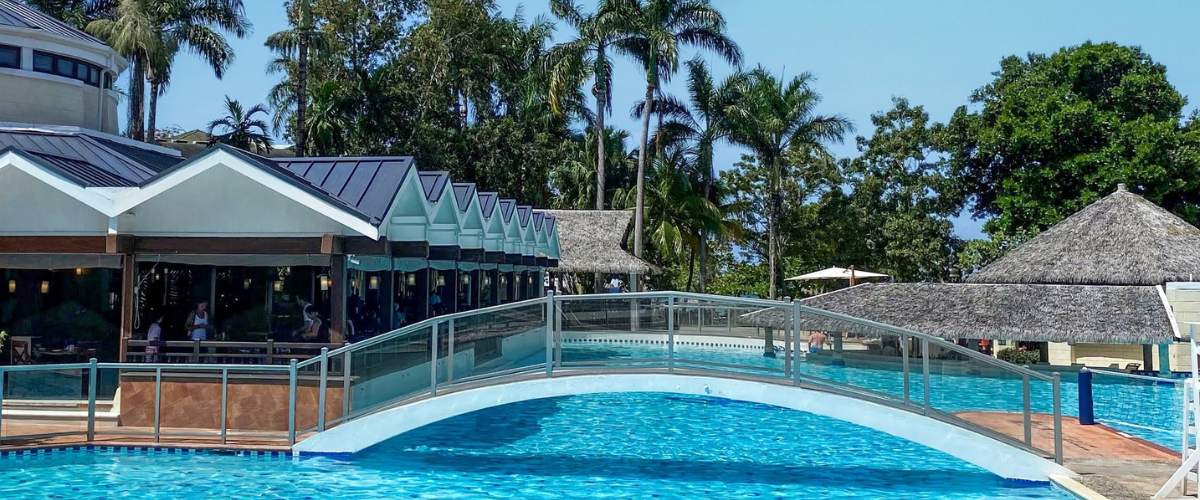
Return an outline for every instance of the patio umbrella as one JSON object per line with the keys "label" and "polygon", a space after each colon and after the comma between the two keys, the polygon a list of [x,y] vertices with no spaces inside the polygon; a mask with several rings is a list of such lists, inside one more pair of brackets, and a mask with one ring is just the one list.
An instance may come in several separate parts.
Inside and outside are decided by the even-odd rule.
{"label": "patio umbrella", "polygon": [[855,285],[857,279],[868,278],[875,278],[888,277],[888,275],[866,271],[856,270],[852,266],[849,268],[833,267],[789,278],[784,281],[819,280],[849,280],[851,286]]}

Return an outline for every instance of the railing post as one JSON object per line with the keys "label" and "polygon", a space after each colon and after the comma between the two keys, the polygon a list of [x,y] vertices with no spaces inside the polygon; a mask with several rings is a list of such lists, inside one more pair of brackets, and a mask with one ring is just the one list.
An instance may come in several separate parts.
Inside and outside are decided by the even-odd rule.
{"label": "railing post", "polygon": [[447,384],[451,384],[453,382],[454,374],[454,358],[455,352],[454,347],[455,325],[455,319],[452,318],[447,321],[448,325],[448,344],[446,356],[447,358]]}
{"label": "railing post", "polygon": [[226,444],[227,440],[227,407],[228,395],[227,391],[228,387],[228,368],[222,368],[221,385],[221,408],[220,412],[221,426],[221,444]]}
{"label": "railing post", "polygon": [[162,367],[155,369],[155,382],[154,405],[154,430],[153,428],[154,440],[156,443],[160,441],[161,417],[161,396],[162,374]]}
{"label": "railing post", "polygon": [[1054,444],[1055,462],[1060,465],[1063,464],[1062,421],[1061,404],[1061,386],[1060,388],[1061,377],[1059,372],[1052,373],[1053,401],[1054,439]]}
{"label": "railing post", "polygon": [[546,339],[545,348],[546,376],[551,378],[554,365],[554,311],[555,307],[554,296],[554,292],[550,291],[546,296]]}
{"label": "railing post", "polygon": [[296,407],[297,377],[297,365],[298,361],[295,359],[289,359],[289,384],[288,407],[288,427],[289,445],[296,443]]}
{"label": "railing post", "polygon": [[674,301],[674,295],[668,297],[667,312],[668,348],[668,369],[669,373],[674,373],[674,342],[675,337],[674,332],[675,328]]}
{"label": "railing post", "polygon": [[201,341],[198,339],[193,339],[193,352],[191,358],[192,358],[191,363],[200,363]]}
{"label": "railing post", "polygon": [[1088,368],[1084,367],[1078,373],[1078,405],[1079,425],[1095,425],[1094,412],[1093,387],[1093,374]]}
{"label": "railing post", "polygon": [[431,330],[431,383],[430,390],[431,396],[436,396],[437,392],[437,375],[438,369],[437,365],[438,355],[438,349],[440,329],[440,321],[433,323]]}
{"label": "railing post", "polygon": [[326,411],[326,399],[327,381],[329,362],[328,351],[328,347],[322,347],[320,357],[320,372],[319,385],[317,417],[317,431],[322,433],[325,429]]}
{"label": "railing post", "polygon": [[343,354],[343,367],[342,376],[343,380],[342,395],[343,417],[349,416],[351,408],[352,390],[351,383],[352,365],[353,353],[348,351]]}
{"label": "railing post", "polygon": [[87,441],[94,441],[95,436],[96,418],[97,382],[98,372],[97,359],[91,358],[89,362],[88,405],[87,428]]}
{"label": "railing post", "polygon": [[[3,441],[3,418],[2,413],[5,385],[5,380],[7,371],[0,367],[0,443],[4,442]],[[1185,441],[1186,439],[1186,431],[1185,433]],[[1185,424],[1186,427],[1186,421]]]}
{"label": "railing post", "polygon": [[910,338],[906,335],[900,335],[902,361],[903,383],[903,391],[904,401],[906,405],[910,405],[910,370],[909,366],[910,356]]}
{"label": "railing post", "polygon": [[799,353],[800,338],[802,329],[801,326],[801,304],[800,300],[793,300],[792,307],[792,313],[794,333],[792,340],[792,348],[795,352],[792,359],[794,364],[792,372],[793,385],[797,387],[801,386],[801,379],[799,367],[800,358]]}
{"label": "railing post", "polygon": [[922,338],[921,351],[922,349],[923,377],[923,400],[924,406],[923,413],[927,415],[930,409],[930,369],[929,348],[928,339]]}
{"label": "railing post", "polygon": [[1032,445],[1032,433],[1031,410],[1031,381],[1029,375],[1024,375],[1022,379],[1023,389],[1023,423],[1024,441],[1026,445]]}
{"label": "railing post", "polygon": [[274,339],[268,339],[267,342],[265,361],[265,364],[269,365],[273,364],[274,358]]}
{"label": "railing post", "polygon": [[784,346],[785,354],[785,363],[784,370],[785,378],[790,378],[792,371],[792,361],[793,357],[791,348],[793,340],[797,335],[796,331],[795,312],[793,307],[788,314],[789,323],[785,332]]}

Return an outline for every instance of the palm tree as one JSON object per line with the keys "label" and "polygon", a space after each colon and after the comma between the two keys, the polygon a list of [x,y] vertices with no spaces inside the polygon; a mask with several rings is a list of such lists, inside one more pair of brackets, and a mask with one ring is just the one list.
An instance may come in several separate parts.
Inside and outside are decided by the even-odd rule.
{"label": "palm tree", "polygon": [[[621,18],[608,14],[612,11],[608,0],[601,0],[597,12],[593,14],[584,14],[573,0],[551,0],[551,13],[577,30],[577,38],[554,47],[548,60],[550,67],[550,83],[547,97],[554,112],[562,113],[564,94],[578,92],[578,87],[590,78],[594,81],[591,92],[595,100],[595,110],[592,130],[606,131],[605,120],[606,114],[611,114],[612,61],[608,50],[626,27],[619,24]],[[606,177],[606,148],[604,144],[606,133],[593,133],[596,143],[595,202],[596,210],[605,209]]]}
{"label": "palm tree", "polygon": [[[245,36],[250,28],[241,0],[120,0],[114,19],[99,19],[88,24],[87,31],[105,41],[130,61],[132,68],[130,72],[129,134],[136,140],[154,141],[157,99],[169,78],[170,69],[175,55],[184,49],[197,54],[213,67],[219,79],[233,59],[233,52],[220,31],[231,32],[240,37]],[[151,85],[150,123],[145,123],[145,84],[148,79]]]}
{"label": "palm tree", "polygon": [[352,122],[353,101],[346,96],[344,87],[338,82],[331,80],[309,89],[309,97],[312,113],[308,116],[304,133],[311,145],[312,150],[319,156],[338,156],[346,151],[346,133]]}
{"label": "palm tree", "polygon": [[293,25],[292,29],[281,31],[269,36],[264,45],[289,58],[295,52],[295,87],[292,100],[296,125],[294,129],[295,155],[302,157],[306,155],[308,140],[307,111],[308,99],[303,97],[308,95],[307,81],[310,61],[310,49],[315,41],[323,49],[324,37],[315,36],[311,0],[293,0],[290,7],[289,18]]}
{"label": "palm tree", "polygon": [[[266,108],[260,104],[255,105],[246,111],[239,101],[235,101],[226,94],[224,107],[227,113],[220,118],[212,121],[208,124],[207,131],[213,141],[256,152],[265,153],[270,150],[271,144],[270,136],[267,131],[267,122],[255,116],[261,114],[265,115],[269,114]],[[222,129],[219,134],[217,129]]]}
{"label": "palm tree", "polygon": [[730,124],[730,140],[752,150],[760,164],[766,167],[768,179],[768,226],[769,296],[776,299],[777,290],[779,251],[778,224],[782,203],[780,188],[784,170],[788,168],[810,168],[808,164],[788,165],[789,155],[805,158],[831,157],[825,145],[830,142],[842,142],[845,135],[853,132],[854,127],[847,119],[838,115],[817,115],[815,110],[822,97],[811,87],[812,75],[804,72],[786,83],[760,66],[746,76],[735,79],[731,86],[731,104],[724,109]]}
{"label": "palm tree", "polygon": [[152,17],[156,19],[160,27],[158,34],[166,49],[159,60],[151,61],[147,77],[150,84],[149,116],[146,128],[147,141],[153,142],[156,131],[157,100],[165,91],[170,79],[171,68],[177,53],[185,50],[201,57],[213,70],[216,77],[220,79],[234,59],[234,52],[221,32],[233,33],[238,38],[246,37],[252,26],[246,17],[242,0],[160,0],[153,3]]}
{"label": "palm tree", "polygon": [[[645,102],[646,109],[654,109],[653,102],[661,83],[667,82],[678,69],[680,47],[690,46],[713,51],[731,64],[740,65],[741,52],[736,43],[725,34],[725,21],[722,15],[705,0],[611,0],[613,4],[611,16],[620,20],[611,22],[627,28],[626,35],[614,44],[621,52],[635,59],[645,70],[647,80]],[[644,183],[650,122],[650,113],[642,113],[642,130],[638,166],[638,200],[635,210],[635,254],[640,257],[643,251]]]}
{"label": "palm tree", "polygon": [[[661,126],[659,133],[665,136],[665,141],[682,140],[690,142],[695,156],[695,168],[701,179],[705,197],[715,204],[721,204],[723,195],[716,182],[716,174],[713,160],[715,144],[729,136],[728,124],[724,114],[725,109],[730,103],[731,90],[742,77],[740,72],[729,76],[720,86],[716,85],[703,59],[696,58],[687,63],[688,78],[687,83],[689,101],[687,105],[671,103],[671,109],[663,112],[671,120]],[[722,233],[712,234],[709,230],[720,231],[726,226],[715,224],[701,232],[698,248],[699,269],[698,292],[705,293],[707,284],[708,243],[711,237],[722,238],[726,235]]]}
{"label": "palm tree", "polygon": [[23,0],[26,4],[44,13],[69,24],[79,29],[85,29],[90,22],[99,19],[113,17],[119,0]]}
{"label": "palm tree", "polygon": [[594,148],[603,143],[607,150],[603,155],[609,163],[606,178],[611,181],[604,184],[607,191],[603,196],[610,200],[615,191],[629,187],[633,180],[632,172],[636,166],[636,153],[626,150],[625,144],[630,135],[627,131],[610,127],[605,128],[605,138],[598,141],[595,137],[595,129],[588,129],[582,134],[576,134],[572,139],[581,154],[571,155],[570,161],[554,166],[550,174],[551,188],[554,193],[552,201],[553,208],[580,210],[594,204],[597,197],[595,191],[599,186],[593,182],[597,172],[597,161],[602,155],[595,154]]}
{"label": "palm tree", "polygon": [[144,112],[145,76],[150,62],[166,57],[169,51],[161,37],[157,36],[159,28],[148,7],[153,0],[120,0],[114,19],[101,19],[90,22],[86,28],[89,33],[104,41],[130,62],[129,80],[128,135],[136,140],[145,140],[144,129]]}

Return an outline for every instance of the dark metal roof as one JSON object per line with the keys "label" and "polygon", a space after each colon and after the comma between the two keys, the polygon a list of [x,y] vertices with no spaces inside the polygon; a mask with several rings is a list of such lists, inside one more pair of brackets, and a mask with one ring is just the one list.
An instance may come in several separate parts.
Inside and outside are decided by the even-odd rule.
{"label": "dark metal roof", "polygon": [[521,227],[527,227],[531,219],[532,210],[532,206],[517,206],[517,213],[519,217],[519,220]]}
{"label": "dark metal roof", "polygon": [[534,226],[536,230],[541,231],[543,226],[545,215],[543,212],[537,211],[533,211],[533,218]]}
{"label": "dark metal roof", "polygon": [[98,44],[105,45],[102,41],[90,35],[22,3],[12,0],[0,0],[0,25],[22,28],[43,30],[47,32],[66,37]]}
{"label": "dark metal roof", "polygon": [[[94,137],[85,132],[58,132],[23,129],[0,129],[0,148],[8,148],[72,161],[80,169],[84,163],[90,165],[90,169],[104,173],[93,176],[89,182],[106,182],[102,184],[93,184],[93,187],[114,187],[135,185],[145,181],[163,170],[159,167],[167,162],[169,155]],[[177,164],[181,158],[173,158]]]}
{"label": "dark metal roof", "polygon": [[498,193],[492,192],[478,192],[477,195],[479,199],[482,212],[485,218],[490,218],[493,212],[495,207],[499,200]]}
{"label": "dark metal roof", "polygon": [[468,210],[471,201],[476,189],[476,185],[472,183],[453,183],[453,189],[457,204],[460,211],[465,212]]}
{"label": "dark metal roof", "polygon": [[269,160],[288,170],[324,192],[371,218],[373,222],[380,222],[386,218],[404,180],[413,169],[414,163],[412,157],[350,157],[320,158],[306,157],[302,158],[281,158]]}
{"label": "dark metal roof", "polygon": [[516,201],[511,199],[501,199],[499,202],[503,219],[505,223],[511,223],[516,206]]}
{"label": "dark metal roof", "polygon": [[180,155],[173,155],[129,145],[106,139],[92,138],[107,148],[158,172],[162,172],[184,160]]}
{"label": "dark metal roof", "polygon": [[553,234],[554,228],[556,221],[555,217],[550,215],[546,215],[545,219],[544,230],[547,234]]}
{"label": "dark metal roof", "polygon": [[[95,166],[85,161],[61,157],[37,152],[17,150],[31,160],[36,162],[61,175],[74,183],[86,187],[130,187],[137,186],[135,182],[122,178]],[[6,151],[12,151],[14,148],[7,148]]]}
{"label": "dark metal roof", "polygon": [[433,172],[420,172],[420,178],[425,195],[428,201],[432,203],[437,203],[440,199],[446,185],[449,181],[449,173],[442,171],[437,171]]}

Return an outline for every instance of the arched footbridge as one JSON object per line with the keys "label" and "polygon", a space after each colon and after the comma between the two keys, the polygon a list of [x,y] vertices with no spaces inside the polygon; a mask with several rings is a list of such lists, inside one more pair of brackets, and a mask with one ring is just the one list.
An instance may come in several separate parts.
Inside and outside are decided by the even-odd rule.
{"label": "arched footbridge", "polygon": [[[1047,481],[1050,475],[1068,473],[1062,466],[1059,377],[1012,365],[933,336],[806,307],[798,303],[669,292],[548,297],[434,318],[327,353],[298,365],[298,372],[320,380],[315,428],[295,429],[294,421],[313,421],[312,415],[292,415],[290,432],[296,454],[353,454],[416,428],[470,412],[528,400],[598,393],[668,393],[722,398],[800,410],[884,432],[954,456],[1010,480]],[[810,354],[803,331],[855,332],[845,339],[838,333],[832,347]],[[1033,412],[1053,413],[1053,442],[1034,441],[1031,426]],[[1015,438],[963,417],[993,415],[996,422],[1023,422],[1023,435]],[[747,314],[782,314],[784,329],[748,326]]]}

